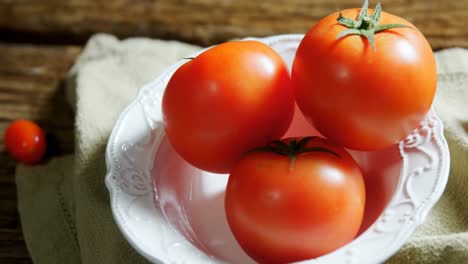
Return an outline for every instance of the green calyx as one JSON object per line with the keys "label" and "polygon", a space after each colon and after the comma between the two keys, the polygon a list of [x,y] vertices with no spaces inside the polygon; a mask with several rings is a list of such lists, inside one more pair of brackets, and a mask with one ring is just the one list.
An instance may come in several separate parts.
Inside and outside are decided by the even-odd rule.
{"label": "green calyx", "polygon": [[370,43],[373,49],[375,50],[375,44],[374,35],[379,32],[389,29],[396,28],[412,28],[408,26],[403,24],[389,24],[379,25],[381,16],[382,8],[379,2],[371,15],[368,15],[368,0],[365,0],[364,3],[356,20],[349,18],[343,16],[340,11],[337,19],[338,23],[348,28],[337,35],[337,39],[340,39],[346,36],[351,35],[357,35],[364,36]]}
{"label": "green calyx", "polygon": [[297,155],[304,153],[313,152],[323,152],[328,153],[337,157],[340,158],[340,155],[333,151],[329,149],[321,147],[308,147],[306,146],[308,142],[318,137],[312,136],[310,137],[305,137],[298,141],[296,139],[292,139],[287,143],[283,141],[279,140],[275,140],[268,145],[264,147],[256,148],[249,152],[272,152],[281,155],[289,157],[290,161],[290,168],[293,169]]}

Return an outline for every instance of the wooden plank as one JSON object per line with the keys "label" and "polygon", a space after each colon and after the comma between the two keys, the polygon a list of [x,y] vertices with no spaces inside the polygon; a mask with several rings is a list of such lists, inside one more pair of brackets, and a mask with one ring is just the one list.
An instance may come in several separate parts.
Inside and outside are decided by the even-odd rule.
{"label": "wooden plank", "polygon": [[[23,0],[0,0],[0,28],[6,33],[0,35],[2,40],[25,40],[40,42],[83,43],[92,33],[105,32],[115,34],[121,37],[136,36],[147,36],[156,38],[184,40],[190,42],[205,45],[217,43],[236,37],[257,36],[290,33],[304,33],[322,17],[340,8],[361,7],[362,0],[339,1],[309,0],[264,0],[260,1],[244,0],[124,0],[105,1],[101,0],[74,0],[70,1],[56,0],[45,1]],[[458,46],[468,48],[468,0],[449,1],[431,0],[422,1],[408,0],[386,0],[381,2],[385,11],[401,16],[414,23],[426,36],[434,49]],[[371,0],[371,7],[377,2]]]}
{"label": "wooden plank", "polygon": [[[35,121],[46,131],[48,143],[47,158],[73,152],[74,146],[74,122],[73,113],[66,102],[63,82],[67,72],[80,51],[80,47],[70,46],[45,46],[0,44],[0,139],[4,138],[4,133],[10,122],[16,119],[30,119]],[[0,141],[0,263],[32,263],[27,250],[22,233],[17,207],[17,199],[15,182],[14,178],[16,162],[7,154],[2,140]]]}
{"label": "wooden plank", "polygon": [[14,229],[0,229],[0,263],[33,263],[28,253],[20,226],[18,221],[18,228]]}

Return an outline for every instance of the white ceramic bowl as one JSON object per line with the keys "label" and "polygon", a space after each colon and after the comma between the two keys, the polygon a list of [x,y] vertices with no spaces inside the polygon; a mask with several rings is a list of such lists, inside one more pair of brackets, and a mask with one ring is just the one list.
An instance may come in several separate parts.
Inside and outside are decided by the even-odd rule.
{"label": "white ceramic bowl", "polygon": [[[161,100],[164,89],[171,75],[185,61],[179,61],[156,79],[141,89],[136,99],[124,110],[114,128],[107,147],[106,158],[108,173],[105,180],[111,196],[111,206],[116,223],[130,244],[145,257],[155,263],[191,264],[214,263],[234,263],[243,264],[254,263],[240,248],[229,230],[224,213],[224,189],[227,182],[227,175],[217,175],[198,170],[187,163],[175,153],[165,136],[162,126]],[[442,124],[432,110],[419,127],[403,141],[389,149],[373,152],[351,152],[363,169],[366,180],[366,209],[363,225],[357,238],[342,248],[314,260],[307,260],[299,263],[381,263],[397,251],[419,224],[423,223],[428,213],[442,193],[447,182],[449,167],[449,154],[447,144],[444,138]],[[290,66],[302,35],[281,35],[256,40],[262,41],[277,51]],[[318,133],[307,123],[297,110],[296,115],[291,128],[285,136],[313,135]]]}

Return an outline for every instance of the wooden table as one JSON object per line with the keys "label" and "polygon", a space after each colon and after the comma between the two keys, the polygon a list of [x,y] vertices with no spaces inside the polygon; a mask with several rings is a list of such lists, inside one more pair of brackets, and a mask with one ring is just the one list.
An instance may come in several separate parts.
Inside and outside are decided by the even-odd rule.
{"label": "wooden table", "polygon": [[[260,36],[287,33],[304,33],[320,18],[340,8],[359,7],[362,0],[342,1],[314,0],[266,0],[258,1],[246,0],[228,1],[206,0],[116,0],[112,1],[82,0],[67,1],[59,0],[40,1],[34,0],[0,0],[0,139],[10,121],[17,119],[31,119],[36,121],[46,130],[49,142],[48,158],[70,153],[74,151],[73,113],[66,102],[64,92],[64,81],[67,72],[90,35],[97,32],[108,32],[122,37],[141,36],[168,39],[176,39],[202,45],[212,45],[235,37]],[[468,48],[468,0],[451,1],[429,0],[383,0],[382,4],[385,11],[401,16],[412,22],[424,33],[435,50],[456,46]],[[14,179],[16,163],[5,153],[4,144],[0,141],[0,263],[31,263],[24,241],[17,209],[16,187]]]}

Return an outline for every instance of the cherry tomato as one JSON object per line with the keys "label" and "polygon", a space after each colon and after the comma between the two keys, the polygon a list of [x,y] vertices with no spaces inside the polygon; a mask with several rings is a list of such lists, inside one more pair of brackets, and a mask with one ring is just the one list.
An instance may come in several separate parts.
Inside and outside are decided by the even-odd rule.
{"label": "cherry tomato", "polygon": [[422,121],[429,110],[433,101],[437,80],[435,60],[430,46],[420,31],[413,25],[404,19],[381,11],[379,4],[370,16],[366,1],[363,9],[351,9],[329,15],[313,26],[300,43],[292,66],[292,79],[298,106],[306,117],[325,137],[348,148],[359,150],[373,150],[385,148],[402,140]]}
{"label": "cherry tomato", "polygon": [[42,129],[38,125],[31,121],[25,120],[17,120],[10,124],[7,129],[4,138],[5,145],[8,152],[18,161],[28,164],[35,164],[41,161],[45,153],[46,145],[45,135]]}
{"label": "cherry tomato", "polygon": [[246,253],[260,263],[288,263],[317,257],[330,252],[350,242],[358,232],[363,218],[365,199],[365,189],[363,177],[360,168],[351,156],[342,148],[325,139],[316,137],[307,137],[300,140],[296,138],[273,142],[267,147],[255,150],[246,154],[232,170],[227,185],[225,197],[225,207],[227,220],[233,234]]}
{"label": "cherry tomato", "polygon": [[162,106],[165,128],[169,141],[182,158],[196,167],[210,172],[221,173],[227,173],[244,152],[254,147],[263,145],[272,140],[281,138],[290,125],[294,111],[294,93],[292,89],[290,76],[286,66],[281,57],[270,47],[258,41],[234,41],[218,45],[207,50],[195,58],[182,65],[172,76],[163,95]]}

